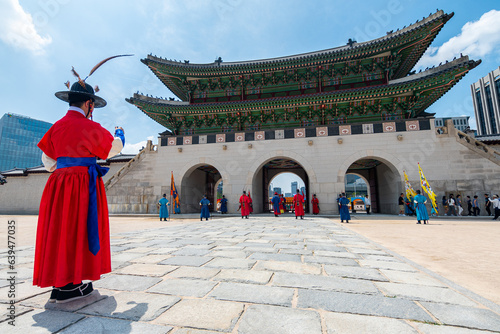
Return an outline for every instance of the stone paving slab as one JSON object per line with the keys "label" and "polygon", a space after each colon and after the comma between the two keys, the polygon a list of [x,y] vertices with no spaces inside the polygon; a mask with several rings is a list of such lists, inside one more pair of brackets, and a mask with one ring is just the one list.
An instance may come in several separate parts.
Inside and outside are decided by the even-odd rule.
{"label": "stone paving slab", "polygon": [[136,264],[132,264],[113,271],[113,273],[120,274],[125,274],[143,276],[161,277],[175,270],[179,267],[175,266],[151,264],[137,263]]}
{"label": "stone paving slab", "polygon": [[153,323],[170,325],[171,326],[188,327],[196,329],[202,329],[216,331],[231,331],[244,309],[244,304],[231,302],[207,299],[203,300],[198,299],[196,300],[182,300],[158,317]]}
{"label": "stone paving slab", "polygon": [[356,334],[365,333],[402,334],[400,333],[411,334],[418,334],[418,331],[403,320],[394,319],[374,316],[359,315],[355,314],[341,313],[325,312],[324,315],[325,323],[328,333]]}
{"label": "stone paving slab", "polygon": [[156,254],[148,254],[148,255],[130,260],[129,262],[134,263],[152,264],[156,264],[170,257],[170,255]]}
{"label": "stone paving slab", "polygon": [[125,320],[112,319],[96,317],[90,317],[92,318],[87,318],[71,326],[60,332],[62,334],[78,334],[101,333],[136,333],[159,334],[169,333],[173,327],[156,325],[141,322],[137,322]]}
{"label": "stone paving slab", "polygon": [[182,266],[192,266],[197,267],[201,266],[205,264],[213,259],[212,257],[192,256],[176,256],[167,259],[163,261],[159,262],[159,264]]}
{"label": "stone paving slab", "polygon": [[361,257],[359,255],[348,252],[335,252],[319,250],[318,251],[314,251],[314,255],[320,257],[332,257],[347,258],[356,259]]}
{"label": "stone paving slab", "polygon": [[261,304],[265,304],[291,307],[294,293],[293,289],[270,286],[266,286],[237,283],[230,283],[222,282],[210,293],[209,297],[221,300],[227,300],[241,302],[247,302]]}
{"label": "stone paving slab", "polygon": [[272,276],[271,272],[260,271],[254,270],[226,269],[222,269],[219,274],[212,279],[218,281],[232,282],[254,284],[267,284]]}
{"label": "stone paving slab", "polygon": [[397,271],[393,270],[379,269],[380,272],[392,282],[398,283],[402,283],[431,286],[446,287],[444,283],[434,278],[420,272],[405,272]]}
{"label": "stone paving slab", "polygon": [[131,291],[143,291],[160,282],[161,280],[160,278],[152,277],[148,277],[132,275],[109,275],[93,284],[95,288],[103,288],[112,290]]}
{"label": "stone paving slab", "polygon": [[322,334],[320,315],[316,312],[307,310],[301,310],[282,307],[257,305],[250,305],[243,315],[238,328],[238,334],[287,334],[291,333],[296,334]]}
{"label": "stone paving slab", "polygon": [[207,255],[214,257],[220,257],[235,258],[239,258],[243,259],[247,258],[248,254],[249,253],[239,250],[233,250],[235,251],[229,250],[215,250],[211,252]]}
{"label": "stone paving slab", "polygon": [[314,275],[293,274],[287,273],[276,273],[273,277],[272,286],[293,287],[308,289],[334,291],[338,291],[362,294],[377,294],[381,295],[380,291],[375,287],[374,283],[364,280],[358,280],[354,279],[333,277]]}
{"label": "stone paving slab", "polygon": [[301,256],[297,255],[287,254],[278,253],[280,254],[259,253],[253,253],[247,258],[250,260],[256,260],[277,261],[290,261],[301,262]]}
{"label": "stone paving slab", "polygon": [[425,311],[412,301],[385,297],[337,292],[306,290],[300,289],[298,295],[298,302],[297,307],[302,308],[308,308],[323,309],[327,311],[368,315],[381,316],[393,318],[418,320],[417,321],[435,322]]}
{"label": "stone paving slab", "polygon": [[417,272],[417,269],[410,265],[405,263],[401,263],[390,261],[365,260],[364,259],[360,260],[359,259],[359,264],[370,268],[385,269],[413,272]]}
{"label": "stone paving slab", "polygon": [[180,298],[175,296],[168,296],[149,293],[135,292],[120,292],[115,294],[83,308],[77,312],[83,314],[108,317],[136,321],[150,321],[157,318],[161,314],[176,303],[180,301]]}
{"label": "stone paving slab", "polygon": [[209,252],[210,254],[210,250],[206,249],[202,249],[191,247],[189,248],[188,247],[172,252],[171,254],[175,256],[203,256],[208,254]]}
{"label": "stone paving slab", "polygon": [[475,302],[453,290],[448,288],[437,287],[417,285],[406,284],[387,282],[376,282],[375,284],[390,297],[401,297],[419,301],[427,301],[439,303],[454,304],[474,307],[479,306]]}
{"label": "stone paving slab", "polygon": [[461,327],[457,327],[438,325],[429,324],[421,323],[413,323],[412,325],[416,328],[423,334],[491,334],[491,331],[485,331],[481,330],[469,329]]}
{"label": "stone paving slab", "polygon": [[32,333],[38,334],[45,333],[54,333],[84,318],[84,316],[78,314],[59,311],[38,309],[33,311],[22,314],[15,319],[15,326],[12,326],[5,322],[0,323],[0,332],[3,333],[21,334]]}
{"label": "stone paving slab", "polygon": [[[46,294],[48,300],[48,293],[53,289],[49,288],[41,288],[34,286],[31,280],[25,281],[15,285],[15,300],[20,301],[31,297],[35,295]],[[10,288],[10,285],[0,289],[0,303],[9,303],[11,299],[8,297]]]}
{"label": "stone paving slab", "polygon": [[333,257],[311,256],[304,256],[304,261],[307,263],[313,263],[328,264],[342,266],[354,266],[359,267],[359,264],[354,259],[342,258]]}
{"label": "stone paving slab", "polygon": [[[3,322],[7,321],[12,320],[11,316],[19,317],[20,316],[24,314],[33,310],[33,308],[29,307],[19,306],[21,305],[14,305],[11,309],[11,305],[2,305],[2,308],[0,312],[0,323]],[[1,329],[3,327],[1,326],[0,326]]]}
{"label": "stone paving slab", "polygon": [[466,327],[476,329],[481,329],[500,332],[500,316],[490,310],[486,309],[475,308],[456,305],[448,305],[425,302],[420,303],[439,320],[446,325],[453,325]]}
{"label": "stone paving slab", "polygon": [[156,285],[148,290],[146,291],[157,293],[178,296],[203,297],[214,288],[217,284],[217,282],[205,281],[206,280],[184,279],[167,279]]}
{"label": "stone paving slab", "polygon": [[376,269],[371,268],[357,267],[345,266],[325,265],[324,269],[328,276],[334,276],[352,278],[369,280],[374,281],[389,281],[389,279],[382,275],[380,271]]}
{"label": "stone paving slab", "polygon": [[220,272],[220,269],[213,268],[199,267],[178,267],[180,268],[168,274],[168,277],[173,278],[183,278],[200,279],[204,279],[209,280]]}
{"label": "stone paving slab", "polygon": [[249,269],[253,267],[257,261],[253,260],[243,259],[218,258],[217,258],[214,259],[214,260],[205,265],[205,267],[224,269]]}
{"label": "stone paving slab", "polygon": [[321,266],[317,264],[305,264],[293,262],[264,261],[259,261],[253,269],[258,270],[279,271],[292,273],[305,274],[312,274],[319,275],[321,272]]}
{"label": "stone paving slab", "polygon": [[43,308],[51,310],[63,311],[70,312],[74,312],[83,308],[100,300],[107,298],[112,295],[113,295],[117,292],[115,291],[103,289],[95,289],[88,297],[61,304],[53,303],[48,302],[49,298],[49,294],[38,295],[20,302],[19,304],[23,306],[35,308]]}

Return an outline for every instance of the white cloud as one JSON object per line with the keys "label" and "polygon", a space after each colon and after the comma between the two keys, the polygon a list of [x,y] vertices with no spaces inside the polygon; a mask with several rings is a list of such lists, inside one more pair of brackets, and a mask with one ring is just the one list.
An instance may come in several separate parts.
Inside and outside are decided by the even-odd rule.
{"label": "white cloud", "polygon": [[439,47],[430,47],[416,66],[418,67],[426,67],[438,64],[447,60],[451,60],[455,57],[459,57],[461,52],[464,55],[469,55],[473,60],[490,54],[500,49],[500,11],[492,10],[481,16],[480,20],[473,22],[468,22],[463,26],[460,34],[452,38]]}
{"label": "white cloud", "polygon": [[19,3],[19,0],[5,0],[0,2],[0,13],[2,13],[2,18],[0,21],[0,39],[6,44],[18,49],[27,50],[37,55],[44,53],[44,47],[52,42],[51,36],[43,37],[39,35],[35,27],[32,16],[28,13],[26,13]]}
{"label": "white cloud", "polygon": [[148,140],[153,140],[154,138],[153,136],[149,136],[148,138],[147,136],[147,140],[132,144],[126,142],[124,147],[121,153],[126,154],[136,154],[144,147],[146,147],[147,141]]}

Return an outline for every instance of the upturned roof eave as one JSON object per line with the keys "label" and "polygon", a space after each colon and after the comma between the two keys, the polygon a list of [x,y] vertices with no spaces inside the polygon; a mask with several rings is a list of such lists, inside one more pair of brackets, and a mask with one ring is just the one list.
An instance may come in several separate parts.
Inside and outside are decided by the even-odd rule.
{"label": "upturned roof eave", "polygon": [[[476,67],[481,61],[469,60],[468,55],[463,57],[417,74],[410,75],[406,77],[390,81],[387,85],[382,85],[372,86],[355,89],[348,89],[331,92],[316,93],[305,96],[300,96],[271,98],[256,100],[233,101],[223,102],[218,102],[191,104],[187,102],[175,101],[169,101],[162,99],[145,96],[141,94],[134,94],[133,98],[127,99],[127,102],[135,105],[135,100],[152,105],[167,108],[171,108],[174,113],[181,115],[189,114],[193,109],[202,107],[223,109],[233,107],[241,106],[242,108],[253,104],[279,102],[287,103],[305,98],[311,98],[323,96],[332,96],[350,93],[355,93],[378,89],[390,89],[417,81],[422,81],[434,76],[440,75],[457,67],[468,65],[469,69]],[[179,112],[179,108],[186,111]]]}
{"label": "upturned roof eave", "polygon": [[263,64],[274,64],[292,60],[300,60],[311,57],[333,54],[337,55],[339,53],[345,51],[350,51],[367,46],[373,47],[376,43],[382,43],[415,30],[435,20],[444,18],[446,23],[454,14],[447,14],[440,10],[435,13],[405,28],[370,41],[355,43],[351,46],[347,45],[343,46],[288,56],[254,60],[229,62],[223,62],[219,63],[215,61],[211,63],[189,63],[174,61],[151,55],[148,55],[147,58],[142,60],[146,64],[151,61],[152,62],[164,65],[184,68],[188,72],[192,69],[212,68],[219,69],[229,69],[236,67],[253,66]]}

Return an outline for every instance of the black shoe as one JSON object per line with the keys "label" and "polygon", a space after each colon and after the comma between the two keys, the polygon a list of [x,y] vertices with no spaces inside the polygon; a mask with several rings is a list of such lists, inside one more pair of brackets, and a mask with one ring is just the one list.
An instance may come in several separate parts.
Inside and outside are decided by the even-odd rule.
{"label": "black shoe", "polygon": [[302,215],[301,218],[302,219],[304,219]]}
{"label": "black shoe", "polygon": [[57,294],[56,303],[64,303],[83,298],[88,296],[92,293],[93,289],[92,282],[88,283],[81,284],[74,288],[70,290],[65,290],[61,289]]}
{"label": "black shoe", "polygon": [[55,303],[57,298],[58,292],[59,294],[60,289],[58,288],[53,287],[53,291],[52,289],[51,294],[48,301],[50,303]]}

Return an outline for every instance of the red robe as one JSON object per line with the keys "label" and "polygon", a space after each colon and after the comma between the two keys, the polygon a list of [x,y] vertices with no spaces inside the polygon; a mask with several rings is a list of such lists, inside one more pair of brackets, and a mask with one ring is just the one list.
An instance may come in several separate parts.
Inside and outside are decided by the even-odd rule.
{"label": "red robe", "polygon": [[311,201],[311,202],[313,206],[313,214],[318,214],[319,212],[319,201],[316,197],[312,197],[314,198]]}
{"label": "red robe", "polygon": [[280,200],[280,210],[283,210],[283,213],[286,212],[286,201],[284,197],[281,197]]}
{"label": "red robe", "polygon": [[249,197],[245,195],[242,195],[239,200],[240,205],[241,209],[241,213],[242,217],[247,216],[250,214],[250,202],[251,204]]}
{"label": "red robe", "polygon": [[295,216],[304,216],[304,210],[303,206],[304,200],[303,196],[300,194],[295,194],[293,200],[293,204],[295,211]]}
{"label": "red robe", "polygon": [[[100,250],[95,256],[89,251],[87,232],[87,223],[89,192],[89,180],[88,167],[73,167],[57,169],[50,175],[43,192],[41,201],[38,221],[34,267],[33,284],[42,287],[54,286],[59,287],[71,283],[77,284],[84,280],[97,280],[101,275],[111,271],[109,224],[108,209],[104,186],[102,179],[98,177],[96,189],[97,195],[98,218]],[[49,157],[55,160],[59,157],[96,157],[106,159],[112,146],[113,136],[97,123],[87,119],[77,111],[69,110],[66,115],[52,126],[37,145]]]}

